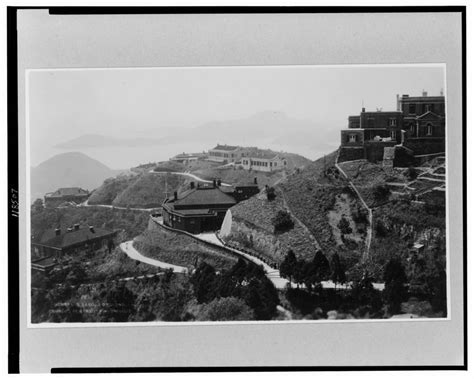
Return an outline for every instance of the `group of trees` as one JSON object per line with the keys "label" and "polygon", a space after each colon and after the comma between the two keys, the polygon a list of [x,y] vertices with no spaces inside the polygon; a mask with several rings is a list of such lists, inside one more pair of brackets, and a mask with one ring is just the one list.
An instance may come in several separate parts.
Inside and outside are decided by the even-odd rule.
{"label": "group of trees", "polygon": [[[243,315],[248,315],[253,314],[253,318],[257,320],[270,320],[274,315],[279,301],[278,294],[273,284],[267,277],[262,267],[250,262],[239,259],[237,263],[229,270],[225,270],[218,273],[212,266],[204,262],[200,264],[192,276],[191,280],[196,298],[199,304],[208,304],[206,312],[213,314],[215,319],[215,314],[225,314],[225,319],[242,319]],[[226,305],[233,306],[224,312],[222,309]],[[234,315],[229,309],[234,309]],[[228,299],[226,301],[218,299]],[[244,307],[243,302],[248,308]]]}
{"label": "group of trees", "polygon": [[330,279],[336,284],[341,283],[341,284],[346,282],[345,268],[341,262],[338,254],[334,253],[331,258],[331,264],[323,253],[319,249],[315,254],[313,260],[309,261],[298,259],[293,251],[289,250],[280,266],[280,275],[285,278],[289,278],[290,282],[295,282],[298,287],[303,283],[309,292],[316,290],[321,288],[321,282]]}

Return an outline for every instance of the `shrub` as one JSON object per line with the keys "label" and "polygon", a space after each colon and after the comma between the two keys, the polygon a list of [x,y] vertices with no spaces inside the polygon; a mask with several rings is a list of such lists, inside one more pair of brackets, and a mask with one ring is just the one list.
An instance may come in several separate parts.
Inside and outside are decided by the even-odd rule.
{"label": "shrub", "polygon": [[385,201],[387,200],[390,193],[388,186],[384,185],[378,185],[374,187],[373,194],[376,201],[381,202]]}
{"label": "shrub", "polygon": [[341,219],[338,224],[338,227],[343,235],[352,233],[352,229],[348,220],[343,216],[342,215]]}
{"label": "shrub", "polygon": [[416,179],[418,177],[418,173],[416,169],[411,166],[407,169],[407,170],[405,174],[406,176],[407,177],[412,180]]}
{"label": "shrub", "polygon": [[274,200],[276,197],[276,193],[274,188],[273,187],[269,187],[266,189],[267,199],[270,201]]}
{"label": "shrub", "polygon": [[218,298],[203,306],[201,310],[197,316],[197,320],[204,321],[222,321],[245,320],[253,320],[254,318],[253,310],[246,304],[244,300],[234,297],[226,297],[224,298]]}
{"label": "shrub", "polygon": [[294,227],[294,223],[292,219],[290,214],[286,211],[280,210],[274,218],[273,217],[272,223],[274,226],[274,233],[288,231]]}

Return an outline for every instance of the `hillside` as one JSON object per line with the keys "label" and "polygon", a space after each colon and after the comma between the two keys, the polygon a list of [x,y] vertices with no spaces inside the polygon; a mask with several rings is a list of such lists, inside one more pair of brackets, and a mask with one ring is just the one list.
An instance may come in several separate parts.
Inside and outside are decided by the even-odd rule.
{"label": "hillside", "polygon": [[42,198],[48,192],[52,192],[61,187],[80,187],[88,190],[92,190],[101,185],[105,179],[113,177],[121,171],[111,169],[100,162],[82,153],[76,152],[69,152],[67,153],[59,154],[38,165],[37,167],[31,168],[31,199]]}
{"label": "hillside", "polygon": [[118,193],[112,202],[112,205],[123,207],[150,208],[161,206],[162,203],[165,198],[165,192],[168,191],[168,195],[169,195],[185,182],[181,176],[169,174],[168,173],[164,174],[144,173],[131,182],[122,192]]}
{"label": "hillside", "polygon": [[262,193],[238,204],[230,209],[232,220],[230,229],[225,232],[221,229],[221,235],[226,242],[238,247],[248,250],[252,250],[259,255],[263,256],[276,263],[281,263],[289,249],[293,249],[298,257],[309,260],[313,258],[315,253],[319,247],[317,243],[307,230],[301,224],[294,220],[294,226],[282,232],[276,232],[272,221],[279,211],[286,211],[287,209],[284,199],[278,191],[275,200],[269,201],[264,190]]}
{"label": "hillside", "polygon": [[366,212],[358,199],[352,192],[346,180],[335,167],[336,152],[335,152],[313,162],[304,168],[288,176],[286,180],[281,182],[278,186],[292,212],[310,231],[319,243],[323,252],[328,255],[338,252],[348,268],[355,265],[360,259],[364,250],[367,226],[368,222]]}
{"label": "hillside", "polygon": [[134,240],[134,247],[144,255],[148,257],[179,266],[197,268],[201,262],[205,262],[220,270],[229,268],[237,262],[237,258],[233,255],[223,252],[223,250],[212,248],[199,243],[194,239],[186,235],[180,234],[163,229],[150,220],[147,229],[139,236]]}

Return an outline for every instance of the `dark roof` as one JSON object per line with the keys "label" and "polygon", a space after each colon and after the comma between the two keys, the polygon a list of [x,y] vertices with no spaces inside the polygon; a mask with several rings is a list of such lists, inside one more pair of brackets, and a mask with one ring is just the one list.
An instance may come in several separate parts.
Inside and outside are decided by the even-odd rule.
{"label": "dark roof", "polygon": [[47,194],[48,197],[52,197],[73,196],[79,196],[88,195],[88,191],[78,187],[70,187],[66,188],[60,188],[54,192],[52,193]]}
{"label": "dark roof", "polygon": [[225,145],[218,145],[211,150],[218,150],[231,151],[235,150],[239,148],[239,146]]}
{"label": "dark roof", "polygon": [[209,187],[201,187],[188,190],[178,195],[178,200],[171,199],[175,206],[183,207],[187,206],[204,205],[221,205],[235,204],[236,200],[231,196],[225,193],[218,187],[213,188],[213,187],[207,188]]}
{"label": "dark roof", "polygon": [[93,233],[88,226],[82,226],[77,230],[68,231],[66,230],[61,230],[60,234],[56,235],[55,229],[50,229],[45,232],[40,239],[39,244],[47,246],[61,249],[69,247],[78,244],[84,243],[90,240],[114,235],[116,232],[105,229],[93,227],[94,231]]}

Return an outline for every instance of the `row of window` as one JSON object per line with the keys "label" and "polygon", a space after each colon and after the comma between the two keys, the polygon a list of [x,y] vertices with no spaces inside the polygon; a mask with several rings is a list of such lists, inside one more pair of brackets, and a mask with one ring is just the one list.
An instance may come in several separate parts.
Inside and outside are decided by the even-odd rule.
{"label": "row of window", "polygon": [[[247,165],[256,166],[268,167],[269,164],[270,166],[271,167],[276,167],[278,164],[278,162],[266,162],[247,160],[243,160],[243,165]],[[286,162],[283,163],[286,164]]]}

